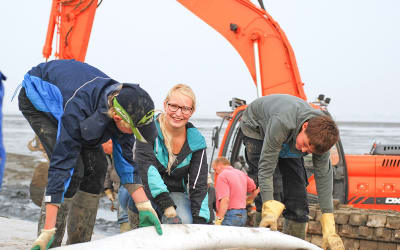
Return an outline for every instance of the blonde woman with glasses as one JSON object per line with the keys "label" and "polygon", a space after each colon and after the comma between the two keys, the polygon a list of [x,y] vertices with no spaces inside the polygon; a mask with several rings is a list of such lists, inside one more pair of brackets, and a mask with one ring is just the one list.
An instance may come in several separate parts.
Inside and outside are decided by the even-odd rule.
{"label": "blonde woman with glasses", "polygon": [[[207,185],[208,170],[206,152],[206,143],[204,138],[200,132],[189,120],[196,108],[196,99],[192,90],[189,86],[182,84],[177,84],[168,93],[164,101],[164,112],[158,115],[155,120],[158,135],[153,145],[144,143],[137,141],[136,148],[136,160],[139,166],[139,171],[146,191],[164,224],[204,224],[209,221],[210,215],[208,206]],[[132,202],[129,207],[133,206]]]}

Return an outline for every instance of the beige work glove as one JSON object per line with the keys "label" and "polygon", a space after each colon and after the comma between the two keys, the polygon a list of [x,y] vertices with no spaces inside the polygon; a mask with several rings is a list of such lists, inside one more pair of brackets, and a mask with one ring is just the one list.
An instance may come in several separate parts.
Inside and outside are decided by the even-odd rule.
{"label": "beige work glove", "polygon": [[169,207],[164,210],[164,215],[168,218],[176,217],[177,215],[175,208],[172,206]]}
{"label": "beige work glove", "polygon": [[34,243],[33,244],[31,250],[45,250],[49,249],[49,248],[52,243],[54,239],[55,231],[56,233],[56,228],[52,228],[52,229],[45,230],[47,229],[42,229],[41,233]]}
{"label": "beige work glove", "polygon": [[334,217],[333,213],[324,213],[321,218],[320,220],[322,228],[323,237],[322,248],[327,250],[328,246],[331,250],[345,250],[343,243],[339,235],[336,234]]}
{"label": "beige work glove", "polygon": [[165,224],[182,224],[182,220],[181,219],[177,214],[176,210],[175,210],[174,206],[170,206],[164,210],[164,214],[162,217],[162,223]]}
{"label": "beige work glove", "polygon": [[214,223],[214,225],[221,225],[223,221],[223,218],[217,217]]}
{"label": "beige work glove", "polygon": [[104,192],[109,200],[113,202],[115,201],[115,195],[112,189],[105,189]]}
{"label": "beige work glove", "polygon": [[277,221],[279,217],[283,211],[285,207],[285,205],[278,201],[274,200],[271,200],[264,202],[262,208],[262,218],[259,227],[269,227],[272,231],[276,231],[277,229]]}

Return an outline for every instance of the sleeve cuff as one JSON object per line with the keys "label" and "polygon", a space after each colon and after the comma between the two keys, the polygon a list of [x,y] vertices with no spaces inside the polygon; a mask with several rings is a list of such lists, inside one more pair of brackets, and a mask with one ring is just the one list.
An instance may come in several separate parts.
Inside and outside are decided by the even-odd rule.
{"label": "sleeve cuff", "polygon": [[63,197],[62,193],[58,194],[46,194],[44,198],[44,202],[47,203],[56,204],[54,205],[60,204],[62,203]]}
{"label": "sleeve cuff", "polygon": [[170,198],[169,193],[165,192],[164,192],[160,194],[154,199],[157,205],[163,213],[165,209],[171,206],[174,206],[172,207],[176,208],[174,201]]}
{"label": "sleeve cuff", "polygon": [[128,184],[123,184],[123,185],[127,190],[129,193],[130,194],[131,194],[139,188],[143,186],[142,184],[136,184],[126,183]]}

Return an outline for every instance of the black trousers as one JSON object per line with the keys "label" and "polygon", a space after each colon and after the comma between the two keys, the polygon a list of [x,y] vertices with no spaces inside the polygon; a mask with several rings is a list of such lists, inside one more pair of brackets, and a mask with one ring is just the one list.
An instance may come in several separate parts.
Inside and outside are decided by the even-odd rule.
{"label": "black trousers", "polygon": [[[65,198],[71,198],[78,190],[94,194],[100,194],[103,190],[105,177],[107,170],[107,163],[106,156],[100,144],[99,146],[92,148],[82,147],[80,155],[74,168],[74,172],[67,190],[64,195]],[[39,111],[36,109],[26,95],[25,89],[22,87],[18,97],[19,103],[19,108],[22,113],[40,140],[50,160],[57,138],[57,134],[58,122],[51,114]]]}
{"label": "black trousers", "polygon": [[[300,222],[306,222],[309,220],[308,216],[309,212],[306,188],[308,184],[303,158],[279,158],[277,166],[275,170],[273,181],[274,187],[274,199],[280,201],[285,205],[285,209],[283,213],[284,218]],[[248,175],[254,180],[258,187],[258,165],[262,148],[263,141],[244,136],[243,141],[245,148],[246,161],[249,167]],[[256,197],[255,202],[257,211],[261,212],[262,208],[262,202],[260,194]]]}

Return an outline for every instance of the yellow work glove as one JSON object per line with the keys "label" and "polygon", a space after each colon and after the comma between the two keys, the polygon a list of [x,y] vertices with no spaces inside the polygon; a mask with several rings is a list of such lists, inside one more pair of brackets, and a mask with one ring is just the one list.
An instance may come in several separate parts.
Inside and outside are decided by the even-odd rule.
{"label": "yellow work glove", "polygon": [[248,197],[246,199],[246,207],[252,205],[254,203],[254,199],[252,199]]}
{"label": "yellow work glove", "polygon": [[271,231],[276,231],[277,229],[277,221],[279,217],[283,211],[285,207],[285,205],[278,201],[274,200],[271,200],[264,202],[262,208],[262,218],[259,227],[270,227]]}
{"label": "yellow work glove", "polygon": [[328,246],[331,250],[345,250],[343,243],[339,235],[336,234],[334,217],[333,213],[324,213],[321,218],[320,220],[322,228],[323,237],[322,248],[327,250]]}
{"label": "yellow work glove", "polygon": [[223,221],[224,218],[217,217],[214,223],[214,225],[221,225]]}
{"label": "yellow work glove", "polygon": [[143,202],[135,203],[136,206],[139,212],[139,227],[155,226],[156,230],[159,235],[162,235],[162,231],[161,224],[159,220],[156,212],[153,208],[150,201],[145,201]]}
{"label": "yellow work glove", "polygon": [[112,189],[105,189],[104,192],[109,200],[113,202],[115,201],[115,195]]}
{"label": "yellow work glove", "polygon": [[56,233],[56,228],[52,228],[52,229],[45,230],[47,229],[42,229],[41,233],[34,243],[33,244],[31,250],[45,250],[49,249],[49,248],[52,243],[54,239],[55,231]]}

